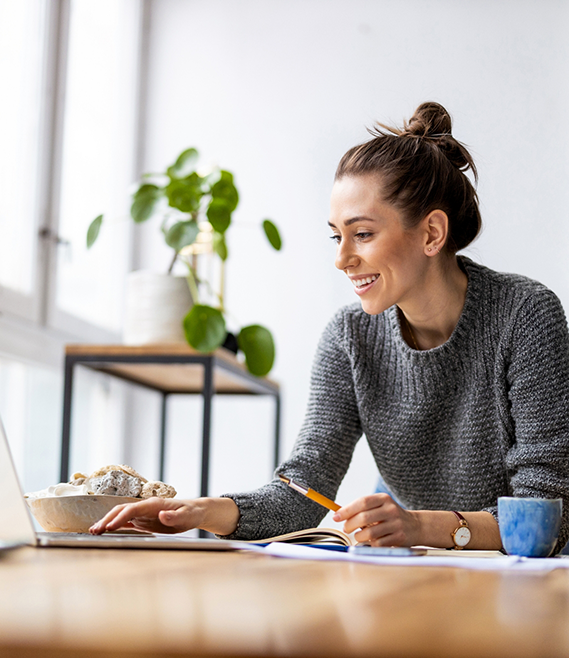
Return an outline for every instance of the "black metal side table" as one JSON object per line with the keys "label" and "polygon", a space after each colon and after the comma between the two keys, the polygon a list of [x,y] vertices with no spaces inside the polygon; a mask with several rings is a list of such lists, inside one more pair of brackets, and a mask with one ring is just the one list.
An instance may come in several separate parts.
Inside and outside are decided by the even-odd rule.
{"label": "black metal side table", "polygon": [[208,496],[209,486],[210,441],[212,400],[214,395],[271,395],[275,401],[274,459],[275,468],[279,461],[280,419],[280,389],[277,383],[267,378],[259,378],[251,375],[232,353],[222,348],[211,354],[204,355],[183,344],[162,344],[139,346],[113,345],[76,345],[66,345],[64,383],[64,396],[61,453],[60,481],[65,482],[69,477],[71,418],[74,368],[80,365],[162,393],[160,445],[160,479],[163,480],[166,442],[166,418],[167,398],[169,394],[202,394],[203,401],[201,473],[200,496]]}

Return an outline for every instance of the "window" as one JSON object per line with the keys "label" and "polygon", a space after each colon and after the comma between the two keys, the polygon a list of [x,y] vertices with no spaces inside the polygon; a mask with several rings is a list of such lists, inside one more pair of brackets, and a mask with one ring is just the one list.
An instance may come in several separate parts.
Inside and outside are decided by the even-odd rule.
{"label": "window", "polygon": [[[65,329],[69,318],[61,315],[61,311],[95,325],[118,332],[122,325],[123,286],[130,262],[131,223],[128,219],[128,190],[135,178],[135,146],[139,5],[136,0],[76,0],[71,3],[62,144],[62,159],[58,234],[64,241],[57,250],[56,308],[52,317],[55,325]],[[87,227],[92,219],[103,212],[108,220],[95,247],[87,252],[85,244]]]}
{"label": "window", "polygon": [[[0,80],[3,101],[0,105],[0,178],[3,187],[0,196],[0,411],[25,489],[34,489],[56,481],[59,470],[59,448],[61,436],[62,359],[64,343],[118,340],[122,319],[124,281],[131,264],[131,223],[128,219],[128,190],[137,177],[138,120],[143,0],[0,0]],[[83,424],[78,429],[86,443],[77,447],[81,461],[97,461],[98,450],[115,450],[120,458],[124,397],[122,389],[97,375],[80,377],[74,404],[82,410]],[[99,242],[88,253],[84,244],[89,221],[103,212],[108,220]]]}
{"label": "window", "polygon": [[22,479],[22,485],[26,491],[36,490],[58,481],[59,469],[59,449],[61,432],[59,411],[62,405],[62,373],[54,369],[34,366],[18,361],[0,357],[0,410],[16,467]]}
{"label": "window", "polygon": [[46,43],[46,2],[38,0],[0,0],[0,79],[3,101],[0,105],[0,178],[2,185],[0,200],[0,308],[30,319],[37,319],[37,269],[38,183],[41,124],[44,63],[43,59]]}
{"label": "window", "polygon": [[[118,335],[121,325],[125,274],[130,268],[131,223],[128,219],[128,189],[136,178],[138,97],[141,26],[141,0],[0,0],[0,82],[6,102],[0,104],[0,179],[4,184],[0,202],[0,310],[74,336],[80,340],[92,340],[99,328]],[[89,221],[102,212],[108,220],[97,247],[87,253],[85,241]],[[110,336],[99,332],[101,339]]]}

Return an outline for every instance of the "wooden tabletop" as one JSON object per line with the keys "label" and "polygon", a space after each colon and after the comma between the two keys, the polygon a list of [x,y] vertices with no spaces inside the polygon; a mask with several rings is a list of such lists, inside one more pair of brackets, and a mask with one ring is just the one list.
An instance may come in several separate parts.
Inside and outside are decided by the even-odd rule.
{"label": "wooden tabletop", "polygon": [[[77,359],[90,368],[159,390],[174,393],[197,393],[203,390],[204,372],[203,364],[195,363],[175,363],[176,359],[180,360],[189,357],[214,356],[213,385],[216,393],[253,393],[260,392],[259,387],[270,390],[271,394],[278,394],[279,384],[267,377],[257,378],[248,372],[244,364],[229,350],[222,348],[217,349],[210,355],[203,355],[184,343],[163,343],[137,346],[124,345],[68,344],[65,349],[66,356]],[[139,363],[135,362],[125,363],[119,362],[123,356],[135,360],[140,357],[147,359],[155,359],[155,362]],[[160,363],[161,357],[168,357],[173,363]]]}
{"label": "wooden tabletop", "polygon": [[0,557],[0,657],[5,658],[131,658],[187,656],[207,658],[295,656],[321,658],[382,656],[387,657],[552,658],[569,656],[569,570],[561,569],[547,573],[479,572],[452,568],[392,567],[347,563],[293,561],[254,554],[86,549],[44,549],[24,548]]}

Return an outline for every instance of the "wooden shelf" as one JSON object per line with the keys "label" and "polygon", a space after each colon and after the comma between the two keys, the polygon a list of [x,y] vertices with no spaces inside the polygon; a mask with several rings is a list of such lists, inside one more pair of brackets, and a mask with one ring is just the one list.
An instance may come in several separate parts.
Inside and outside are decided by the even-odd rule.
{"label": "wooden shelf", "polygon": [[275,402],[274,466],[279,464],[280,386],[273,380],[253,376],[233,353],[222,348],[210,354],[202,354],[183,343],[170,343],[139,346],[119,345],[70,344],[66,345],[61,453],[60,481],[67,481],[69,474],[71,430],[71,418],[74,370],[79,365],[159,392],[162,396],[160,431],[160,456],[159,479],[163,479],[165,462],[167,398],[169,394],[197,394],[203,396],[202,441],[202,457],[200,495],[208,496],[210,438],[211,428],[212,398],[217,394],[271,396]]}
{"label": "wooden shelf", "polygon": [[[277,393],[280,387],[275,381],[268,378],[257,378],[250,374],[242,362],[238,360],[232,352],[222,348],[209,355],[201,354],[187,345],[174,343],[138,346],[118,345],[91,345],[71,344],[66,346],[66,356],[71,357],[83,366],[118,377],[122,379],[168,393],[202,393],[204,382],[203,359],[213,358],[213,384],[215,393],[242,394],[253,394],[261,392]],[[156,362],[169,358],[170,363]],[[121,361],[128,358],[130,362],[117,362],[117,358]],[[197,361],[181,363],[185,359]],[[148,362],[139,362],[143,359]]]}

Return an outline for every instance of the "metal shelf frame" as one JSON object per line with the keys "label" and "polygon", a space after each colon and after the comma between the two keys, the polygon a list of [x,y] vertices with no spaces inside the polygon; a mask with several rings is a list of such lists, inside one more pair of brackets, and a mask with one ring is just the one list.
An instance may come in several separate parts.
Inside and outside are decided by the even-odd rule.
{"label": "metal shelf frame", "polygon": [[[164,478],[166,443],[166,425],[167,399],[169,394],[201,394],[203,398],[202,441],[200,496],[208,496],[209,489],[212,400],[214,395],[258,395],[273,396],[275,403],[274,446],[273,454],[275,469],[279,462],[280,438],[280,416],[281,410],[280,389],[277,383],[265,378],[259,378],[251,374],[239,363],[224,355],[191,353],[166,354],[158,349],[154,354],[149,350],[144,353],[116,353],[110,354],[104,345],[99,353],[93,353],[92,346],[82,354],[79,346],[72,346],[73,350],[66,353],[64,371],[64,393],[60,472],[60,481],[66,482],[69,477],[70,448],[74,374],[76,366],[83,366],[158,392],[162,395],[161,406],[160,439],[160,480]],[[113,367],[121,364],[140,365],[148,364],[169,365],[197,365],[203,367],[203,384],[201,389],[191,388],[174,388],[138,379],[134,376],[113,370]],[[238,382],[243,390],[232,390],[220,387],[215,391],[214,376],[215,371],[228,373]]]}

